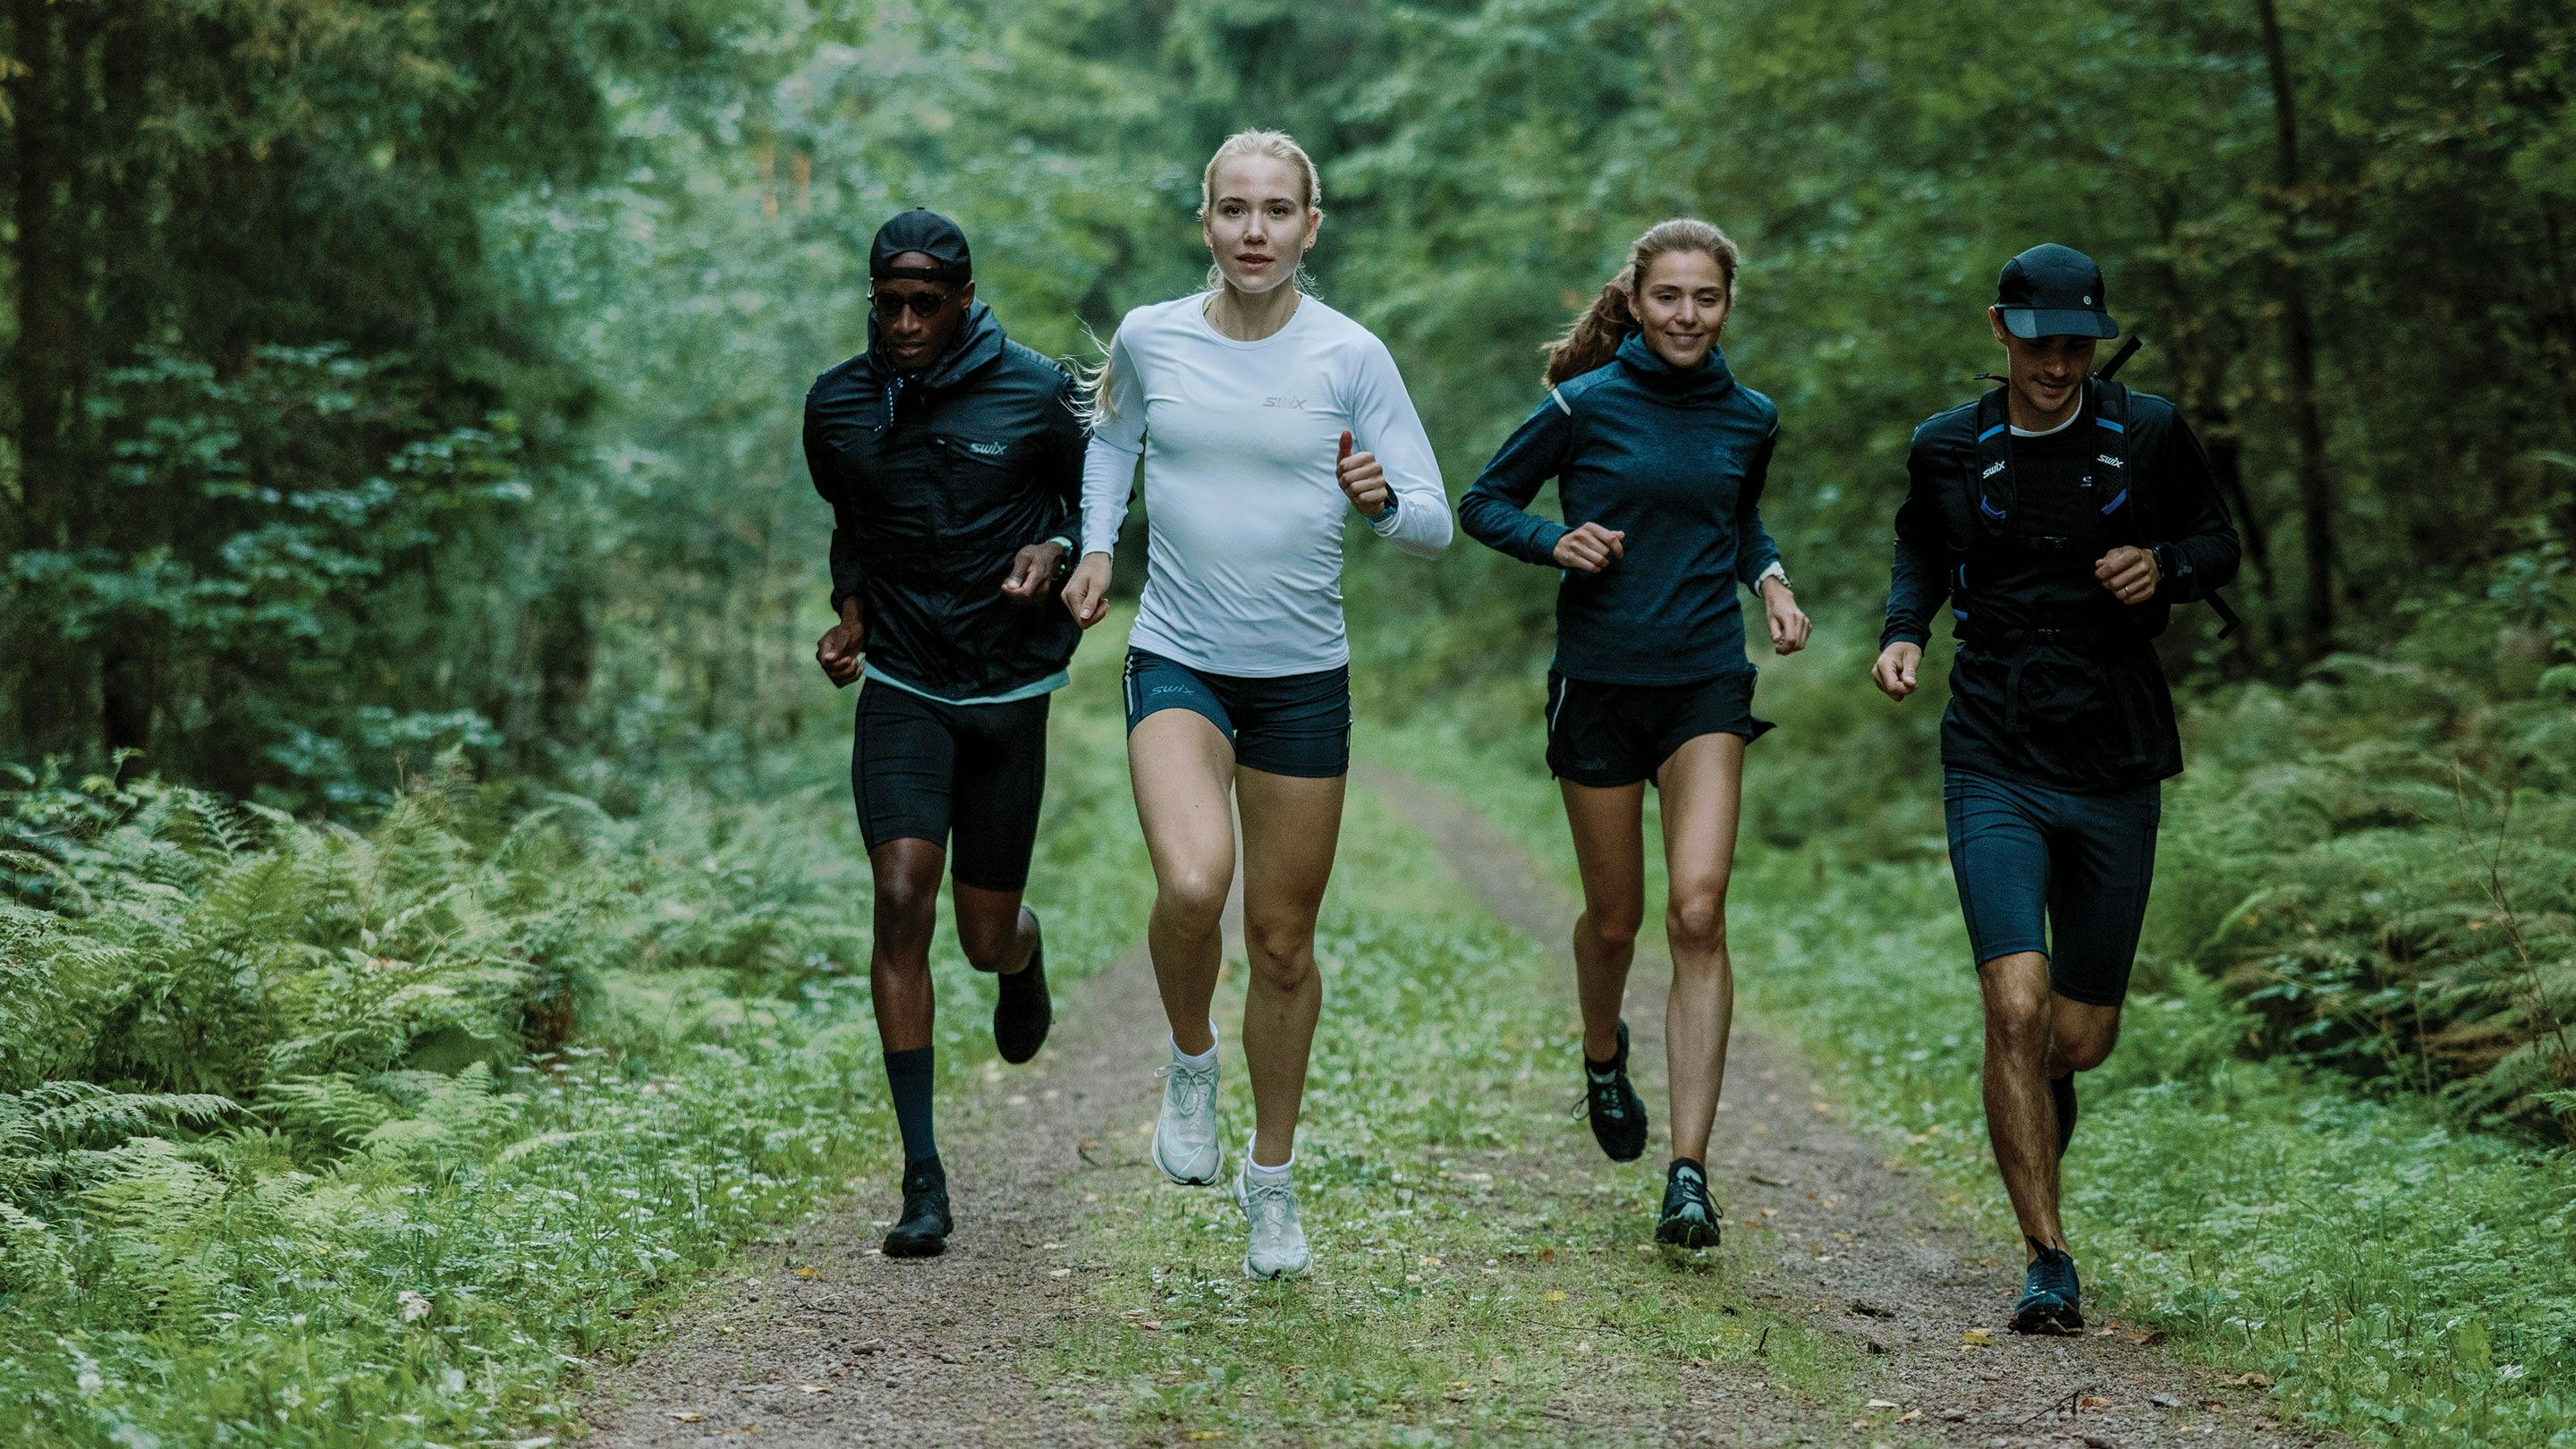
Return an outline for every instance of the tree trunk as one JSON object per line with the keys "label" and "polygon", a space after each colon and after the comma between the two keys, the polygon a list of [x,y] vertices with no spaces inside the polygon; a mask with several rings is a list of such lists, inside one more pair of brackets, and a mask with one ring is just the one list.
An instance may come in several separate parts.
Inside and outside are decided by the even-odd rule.
{"label": "tree trunk", "polygon": [[2336,624],[2336,492],[2326,453],[2317,395],[2314,324],[2304,290],[2298,232],[2298,192],[2301,182],[2296,106],[2276,0],[2256,0],[2273,99],[2276,143],[2274,193],[2270,201],[2277,227],[2272,286],[2282,310],[2284,362],[2287,371],[2291,428],[2296,448],[2295,477],[2301,513],[2306,577],[2304,619],[2309,653],[2319,655],[2330,648]]}
{"label": "tree trunk", "polygon": [[[13,359],[19,504],[15,549],[56,550],[68,546],[80,379],[83,348],[81,254],[71,199],[78,133],[75,114],[81,79],[72,62],[81,48],[73,9],[38,0],[14,0],[14,56],[28,69],[14,84],[16,351]],[[39,601],[38,617],[22,620],[17,698],[19,744],[37,756],[87,743],[81,726],[92,716],[81,706],[73,653],[44,621]]]}
{"label": "tree trunk", "polygon": [[[124,6],[107,23],[101,49],[102,122],[96,130],[108,151],[105,187],[98,201],[99,233],[107,243],[94,249],[103,361],[112,367],[130,362],[148,330],[154,279],[144,273],[141,261],[160,252],[151,232],[152,179],[141,138],[148,114],[152,56],[148,26],[139,7]],[[149,756],[160,681],[154,663],[161,647],[151,616],[139,613],[106,633],[100,665],[102,738],[106,749]],[[164,540],[167,519],[179,515],[167,503],[103,516],[94,508],[76,529],[82,537],[129,557]]]}

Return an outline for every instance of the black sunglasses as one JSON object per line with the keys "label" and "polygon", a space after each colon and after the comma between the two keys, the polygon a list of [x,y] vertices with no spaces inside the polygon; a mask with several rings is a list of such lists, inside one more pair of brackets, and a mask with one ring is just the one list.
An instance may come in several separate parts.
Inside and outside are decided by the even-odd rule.
{"label": "black sunglasses", "polygon": [[950,302],[955,294],[942,292],[902,294],[871,292],[869,297],[875,316],[882,321],[891,322],[899,319],[907,308],[924,319],[935,318]]}

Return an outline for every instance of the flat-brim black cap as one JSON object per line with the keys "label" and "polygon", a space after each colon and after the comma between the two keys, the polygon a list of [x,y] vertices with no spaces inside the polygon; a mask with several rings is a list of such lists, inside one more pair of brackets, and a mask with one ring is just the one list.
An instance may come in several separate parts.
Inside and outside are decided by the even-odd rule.
{"label": "flat-brim black cap", "polygon": [[[885,222],[877,231],[870,252],[870,275],[872,279],[906,279],[961,283],[972,279],[971,256],[965,234],[952,220],[926,208],[914,207]],[[893,259],[908,253],[919,253],[932,259],[931,267],[896,267]]]}
{"label": "flat-brim black cap", "polygon": [[2120,328],[2107,309],[2107,296],[2100,268],[2085,254],[2053,242],[2030,248],[2007,262],[1999,275],[1997,302],[2006,330],[2024,340],[2058,335],[2107,339],[2120,336]]}

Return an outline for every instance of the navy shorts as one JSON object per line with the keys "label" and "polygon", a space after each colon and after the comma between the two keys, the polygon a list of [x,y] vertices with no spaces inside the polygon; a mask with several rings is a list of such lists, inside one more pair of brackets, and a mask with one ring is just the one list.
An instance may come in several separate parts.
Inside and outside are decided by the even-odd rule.
{"label": "navy shorts", "polygon": [[886,841],[908,837],[951,847],[951,872],[959,883],[988,890],[1019,891],[1026,884],[1043,794],[1049,695],[1005,703],[966,705],[946,704],[870,679],[860,689],[852,767],[853,789],[865,842],[871,851]]}
{"label": "navy shorts", "polygon": [[1749,664],[1741,670],[1682,684],[1615,684],[1569,678],[1553,670],[1549,675],[1546,723],[1546,760],[1552,776],[1584,786],[1609,789],[1655,778],[1662,764],[1689,740],[1707,734],[1732,733],[1751,741],[1774,727],[1750,713],[1757,673]]}
{"label": "navy shorts", "polygon": [[2095,1006],[2118,1006],[2125,996],[2149,896],[2161,806],[2160,785],[2154,783],[2101,792],[2075,792],[1954,769],[1944,772],[1945,810],[1954,875],[1977,964],[2024,951],[2048,955],[2052,988],[2061,996]]}
{"label": "navy shorts", "polygon": [[1183,707],[1209,720],[1232,745],[1238,765],[1272,774],[1305,778],[1333,778],[1348,774],[1351,709],[1347,667],[1289,676],[1258,678],[1211,674],[1143,650],[1131,649],[1126,659],[1124,687],[1129,731],[1157,710]]}

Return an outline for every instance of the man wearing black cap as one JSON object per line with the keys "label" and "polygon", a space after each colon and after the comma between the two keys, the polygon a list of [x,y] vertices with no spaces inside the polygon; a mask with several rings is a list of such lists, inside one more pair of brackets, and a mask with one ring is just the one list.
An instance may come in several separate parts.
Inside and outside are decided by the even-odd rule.
{"label": "man wearing black cap", "polygon": [[1062,685],[1081,630],[1062,609],[1042,608],[1075,536],[1084,440],[1070,377],[1049,360],[1010,341],[975,293],[967,239],[949,219],[917,207],[884,224],[871,245],[869,349],[821,375],[806,399],[803,444],[815,488],[832,508],[832,602],[841,619],[818,641],[816,659],[837,686],[863,677],[851,776],[874,881],[873,1002],[906,1158],[902,1216],[883,1243],[888,1257],[941,1253],[952,1219],[932,1125],[933,993],[927,967],[939,881],[954,833],[953,903],[958,943],[972,966],[1000,977],[992,1028],[1000,1055],[1014,1064],[1034,1057],[1052,1024],[1038,920],[1021,902],[1042,798],[1048,694]]}
{"label": "man wearing black cap", "polygon": [[2096,341],[2118,336],[2097,266],[2072,248],[2046,243],[2008,261],[1987,320],[2009,359],[2005,386],[1924,422],[1911,439],[1909,495],[1897,514],[1893,572],[1875,684],[1898,701],[1913,693],[1933,609],[1949,600],[1959,641],[1941,733],[1950,854],[1985,1002],[1983,1095],[1993,1149],[2029,1251],[2026,1287],[2011,1323],[2018,1332],[2071,1333],[2082,1328],[2078,1277],[2059,1222],[2059,1164],[2077,1120],[2073,1073],[2099,1065],[2111,1053],[2147,901],[2163,781],[2183,768],[2172,703],[2152,641],[2165,628],[2172,603],[2208,598],[2236,572],[2240,551],[2201,449],[2170,403],[2091,375]]}

